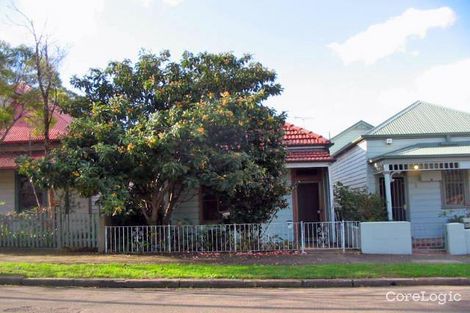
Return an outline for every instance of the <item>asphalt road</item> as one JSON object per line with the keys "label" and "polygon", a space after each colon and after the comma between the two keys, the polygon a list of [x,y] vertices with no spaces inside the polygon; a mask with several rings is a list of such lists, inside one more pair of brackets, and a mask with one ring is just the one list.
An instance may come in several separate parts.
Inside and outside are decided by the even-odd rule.
{"label": "asphalt road", "polygon": [[[12,286],[0,286],[0,312],[48,312],[52,313],[87,312],[113,313],[126,312],[202,312],[207,313],[218,312],[309,312],[313,311],[328,312],[470,312],[470,287],[435,286],[431,287],[356,288],[304,289],[146,289],[109,289],[77,288],[55,288]],[[419,297],[424,290],[426,300],[436,299],[436,302],[399,301],[409,293],[418,293]],[[443,293],[447,300],[445,304],[438,304],[438,297],[444,302]],[[396,301],[387,301],[387,292],[389,300]],[[461,298],[458,302],[454,301]]]}

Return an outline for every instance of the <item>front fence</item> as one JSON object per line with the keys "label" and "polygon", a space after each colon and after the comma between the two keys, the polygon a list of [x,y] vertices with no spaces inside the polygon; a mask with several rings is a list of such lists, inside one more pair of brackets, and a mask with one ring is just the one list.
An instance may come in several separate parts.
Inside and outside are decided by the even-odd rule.
{"label": "front fence", "polygon": [[8,216],[0,215],[0,247],[7,248],[50,248],[93,249],[97,248],[97,238],[99,219],[98,213],[90,214],[84,213],[58,214],[39,213],[41,214],[31,214]]}
{"label": "front fence", "polygon": [[359,222],[346,221],[348,222],[320,222],[316,223],[298,222],[259,224],[227,224],[205,225],[178,225],[156,226],[106,226],[105,231],[105,253],[132,253],[215,252],[247,252],[285,250],[328,249],[360,249],[360,243]]}

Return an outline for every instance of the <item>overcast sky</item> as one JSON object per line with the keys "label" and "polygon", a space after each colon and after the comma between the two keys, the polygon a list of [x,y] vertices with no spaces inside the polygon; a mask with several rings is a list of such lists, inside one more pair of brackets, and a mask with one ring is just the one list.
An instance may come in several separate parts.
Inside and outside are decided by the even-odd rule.
{"label": "overcast sky", "polygon": [[[141,47],[156,52],[167,49],[177,58],[184,50],[218,52],[231,51],[239,55],[250,53],[259,61],[277,72],[284,91],[282,95],[269,100],[268,104],[281,111],[287,111],[290,121],[326,136],[332,136],[361,119],[375,125],[418,99],[470,112],[470,1],[376,1],[214,0],[18,0],[12,2],[33,19],[38,27],[51,35],[57,43],[67,47],[68,53],[61,71],[64,82],[74,74],[83,74],[91,67],[104,67],[109,60],[135,59]],[[21,21],[9,8],[12,0],[0,0],[0,39],[15,44],[31,42],[29,35],[11,21]]]}

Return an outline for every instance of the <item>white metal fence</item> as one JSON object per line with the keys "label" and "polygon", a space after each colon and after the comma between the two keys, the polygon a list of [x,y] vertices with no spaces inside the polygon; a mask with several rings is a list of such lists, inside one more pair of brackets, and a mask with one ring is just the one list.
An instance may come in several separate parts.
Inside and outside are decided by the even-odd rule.
{"label": "white metal fence", "polygon": [[178,225],[156,226],[105,226],[105,253],[141,253],[216,252],[239,252],[285,250],[330,249],[360,249],[360,239],[359,222],[346,221],[344,222],[320,222],[316,223],[298,222],[259,224],[227,224],[205,225]]}
{"label": "white metal fence", "polygon": [[67,214],[52,214],[42,213],[38,214],[17,215],[11,216],[0,215],[0,247],[7,248],[59,248],[82,249],[87,248],[94,249],[98,247],[97,238],[99,219],[98,214],[75,213]]}

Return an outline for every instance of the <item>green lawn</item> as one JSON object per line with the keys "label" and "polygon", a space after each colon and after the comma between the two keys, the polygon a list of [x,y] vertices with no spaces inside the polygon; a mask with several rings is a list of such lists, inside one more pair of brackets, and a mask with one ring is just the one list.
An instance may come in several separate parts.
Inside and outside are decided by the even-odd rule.
{"label": "green lawn", "polygon": [[390,264],[330,264],[308,265],[224,265],[202,264],[64,264],[42,263],[20,263],[0,262],[0,275],[19,275],[28,277],[69,278],[189,278],[235,278],[258,279],[282,279],[349,278],[409,277],[470,277],[470,264],[418,264],[412,263]]}

